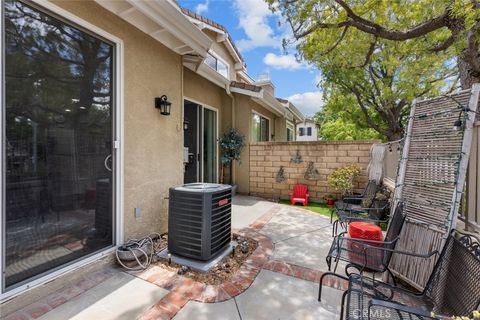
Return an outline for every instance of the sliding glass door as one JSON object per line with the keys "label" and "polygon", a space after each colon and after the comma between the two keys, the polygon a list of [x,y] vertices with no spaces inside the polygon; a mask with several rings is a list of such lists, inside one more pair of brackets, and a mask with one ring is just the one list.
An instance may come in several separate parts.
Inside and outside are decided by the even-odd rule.
{"label": "sliding glass door", "polygon": [[3,274],[3,290],[8,290],[113,245],[113,173],[115,169],[112,157],[112,146],[114,110],[114,59],[115,47],[112,43],[50,13],[19,1],[2,1],[4,12],[3,20],[5,44],[3,53],[5,69],[4,73],[5,93],[3,109],[4,115],[4,138],[2,142],[4,175],[3,188],[5,203],[1,223],[3,230],[2,248]]}
{"label": "sliding glass door", "polygon": [[216,183],[217,181],[217,121],[216,112],[211,109],[203,108],[203,123],[204,121],[203,130],[203,182]]}
{"label": "sliding glass door", "polygon": [[188,159],[185,163],[184,179],[184,183],[202,182],[217,183],[218,179],[218,162],[217,157],[218,148],[217,115],[217,111],[187,100],[184,100],[184,117],[186,125],[184,132],[184,147],[187,149]]}

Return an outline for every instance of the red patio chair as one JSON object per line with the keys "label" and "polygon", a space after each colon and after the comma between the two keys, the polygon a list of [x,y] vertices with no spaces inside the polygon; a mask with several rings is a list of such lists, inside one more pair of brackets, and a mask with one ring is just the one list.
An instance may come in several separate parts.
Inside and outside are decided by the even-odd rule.
{"label": "red patio chair", "polygon": [[293,189],[293,193],[290,193],[290,199],[292,206],[296,203],[302,203],[304,207],[308,205],[308,200],[309,196],[308,192],[308,188],[306,185],[298,184],[296,185],[295,185]]}

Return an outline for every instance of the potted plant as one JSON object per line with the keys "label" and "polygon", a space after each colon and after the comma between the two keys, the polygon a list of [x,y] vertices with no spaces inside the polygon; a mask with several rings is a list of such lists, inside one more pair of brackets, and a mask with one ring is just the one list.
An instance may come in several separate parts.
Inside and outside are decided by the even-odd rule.
{"label": "potted plant", "polygon": [[325,196],[324,195],[324,199],[327,206],[331,208],[334,207],[336,199],[336,196],[334,194],[330,194]]}
{"label": "potted plant", "polygon": [[357,165],[353,164],[351,165],[347,165],[336,169],[328,176],[327,180],[329,187],[335,191],[340,193],[343,197],[349,194],[352,194],[354,185],[354,181],[356,177],[358,177],[361,171]]}
{"label": "potted plant", "polygon": [[237,129],[229,128],[219,139],[219,144],[221,152],[221,164],[222,162],[220,181],[223,185],[224,181],[224,176],[225,168],[229,166],[229,184],[232,185],[232,193],[235,194],[236,187],[233,183],[232,177],[233,173],[233,161],[238,161],[240,164],[240,156],[243,149],[245,145],[245,139],[244,135],[240,133]]}

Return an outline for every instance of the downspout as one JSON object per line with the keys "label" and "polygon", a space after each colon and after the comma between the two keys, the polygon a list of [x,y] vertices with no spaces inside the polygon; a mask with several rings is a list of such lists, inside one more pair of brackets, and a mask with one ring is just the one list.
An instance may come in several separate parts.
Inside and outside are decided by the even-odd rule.
{"label": "downspout", "polygon": [[[183,61],[183,57],[182,55],[181,74],[181,93],[180,91],[181,97],[181,119],[180,123],[177,127],[177,131],[181,132],[182,131],[183,131],[184,115],[184,90],[184,70]],[[181,145],[184,146],[184,143]]]}
{"label": "downspout", "polygon": [[276,121],[278,118],[276,115],[273,120],[273,140],[271,141],[276,141]]}
{"label": "downspout", "polygon": [[[226,91],[227,95],[231,98],[231,126],[232,128],[236,128],[235,117],[236,103],[235,96],[231,93],[230,88],[228,83],[226,87]],[[236,166],[234,165],[232,165],[232,169],[231,171],[232,173],[231,182],[233,186],[236,182]]]}

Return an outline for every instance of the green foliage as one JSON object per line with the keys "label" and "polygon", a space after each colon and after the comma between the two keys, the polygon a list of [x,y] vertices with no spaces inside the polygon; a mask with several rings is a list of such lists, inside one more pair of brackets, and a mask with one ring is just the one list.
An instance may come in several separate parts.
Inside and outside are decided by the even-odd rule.
{"label": "green foliage", "polygon": [[[344,139],[382,138],[390,141],[399,139],[403,134],[406,116],[408,115],[412,101],[417,97],[434,96],[445,92],[456,86],[456,81],[450,78],[456,71],[456,65],[447,61],[447,55],[433,55],[418,57],[402,53],[402,44],[396,43],[385,47],[373,53],[367,65],[362,68],[352,68],[343,66],[344,59],[335,57],[313,61],[317,57],[313,54],[316,49],[309,46],[301,47],[306,58],[316,63],[322,74],[323,78],[320,84],[323,90],[325,104],[322,115],[326,122],[321,125],[320,134],[329,138]],[[342,55],[348,55],[352,49],[347,46],[340,46],[337,50]],[[342,129],[338,133],[332,131],[337,127]],[[361,61],[361,57],[357,56],[357,60]]]}
{"label": "green foliage", "polygon": [[342,196],[349,194],[353,191],[354,183],[355,178],[358,177],[361,171],[359,167],[354,164],[350,164],[352,165],[347,165],[336,169],[327,177],[327,181],[330,188],[342,194]]}
{"label": "green foliage", "polygon": [[[324,108],[313,117],[318,125],[319,129],[318,133],[321,140],[358,140],[381,139],[386,139],[386,137],[380,134],[373,129],[369,128],[365,125],[358,123],[361,121],[354,121],[354,119],[359,119],[359,117],[352,116],[352,112],[348,112],[343,110],[337,112],[335,108],[328,101]],[[350,108],[355,105],[349,105]]]}
{"label": "green foliage", "polygon": [[373,28],[368,33],[357,25],[377,24],[387,30],[407,30],[442,14],[448,9],[453,18],[465,19],[465,25],[471,26],[479,15],[471,6],[469,1],[438,0],[433,3],[428,0],[408,1],[404,0],[392,1],[385,0],[347,1],[341,3],[350,8],[355,15],[369,22],[358,22],[347,14],[347,10],[338,1],[332,0],[321,1],[313,0],[298,1],[280,0],[267,0],[271,5],[271,9],[280,11],[291,25],[297,39],[298,58],[304,59],[318,67],[323,78],[319,85],[324,93],[325,108],[324,112],[325,122],[318,122],[324,128],[319,130],[322,138],[331,139],[353,139],[369,137],[380,137],[387,140],[397,140],[403,135],[405,119],[408,114],[412,102],[415,98],[439,95],[457,87],[458,70],[455,57],[464,46],[459,38],[444,50],[432,52],[432,48],[451,37],[451,31],[446,26],[437,28],[430,32],[404,40],[388,40],[386,36],[375,34],[377,29]]}
{"label": "green foliage", "polygon": [[221,159],[222,164],[226,166],[231,164],[233,160],[240,161],[240,156],[243,149],[245,145],[245,136],[236,129],[230,128],[219,138],[219,142],[220,148],[222,154]]}
{"label": "green foliage", "polygon": [[[409,52],[419,55],[431,52],[434,47],[451,37],[452,31],[448,29],[457,23],[460,34],[454,39],[451,54],[458,54],[465,45],[465,33],[477,23],[480,14],[478,9],[474,8],[472,0],[418,0],[414,1],[406,0],[399,0],[393,1],[385,0],[345,1],[343,7],[337,0],[326,0],[322,1],[314,0],[295,1],[287,0],[266,0],[272,10],[281,12],[292,25],[296,37],[308,36],[304,41],[318,48],[317,55],[330,51],[335,55],[341,55],[337,50],[333,49],[342,37],[341,45],[346,44],[352,48],[351,60],[355,66],[362,60],[355,60],[355,56],[365,57],[369,51],[371,43],[389,38],[405,43],[409,48]],[[402,38],[401,32],[431,21],[447,12],[447,17],[434,27],[424,30],[420,30],[408,37]],[[346,7],[363,20],[354,20],[344,7]],[[379,30],[398,30],[398,35],[386,34],[389,32],[379,33]],[[361,26],[375,26],[370,29]]]}

